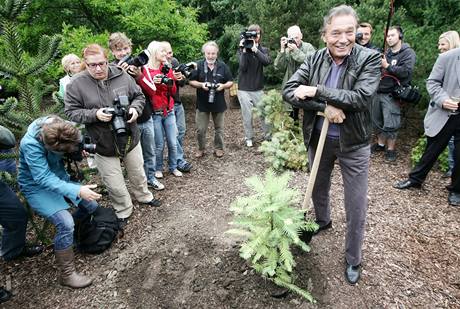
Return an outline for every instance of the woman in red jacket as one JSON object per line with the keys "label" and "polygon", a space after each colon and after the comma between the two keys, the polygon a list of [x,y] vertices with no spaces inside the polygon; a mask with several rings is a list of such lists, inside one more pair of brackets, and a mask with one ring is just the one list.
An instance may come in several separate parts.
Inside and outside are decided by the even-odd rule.
{"label": "woman in red jacket", "polygon": [[160,42],[154,41],[149,44],[148,49],[150,56],[148,64],[142,68],[142,73],[137,80],[145,95],[149,97],[153,110],[152,119],[153,117],[156,152],[156,167],[155,178],[163,178],[163,156],[164,142],[165,136],[168,146],[168,160],[169,170],[174,176],[181,177],[182,173],[177,168],[177,132],[176,121],[174,111],[174,101],[173,96],[176,91],[176,86],[174,80],[173,72],[167,60],[166,46]]}

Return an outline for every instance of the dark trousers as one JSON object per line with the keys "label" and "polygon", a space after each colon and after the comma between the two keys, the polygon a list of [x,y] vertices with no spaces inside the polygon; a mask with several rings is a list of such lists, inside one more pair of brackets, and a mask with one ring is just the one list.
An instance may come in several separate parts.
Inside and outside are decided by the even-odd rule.
{"label": "dark trousers", "polygon": [[433,137],[427,137],[427,146],[419,162],[409,174],[409,179],[414,182],[422,184],[439,156],[447,146],[452,136],[454,137],[454,167],[452,171],[451,181],[451,185],[449,186],[449,190],[456,193],[460,193],[460,114],[456,115],[452,115],[439,133]]}
{"label": "dark trousers", "polygon": [[2,257],[6,260],[10,260],[13,259],[21,253],[25,244],[25,240],[26,228],[28,219],[26,210],[14,192],[4,183],[0,180],[0,225],[2,225],[3,229],[1,252]]}
{"label": "dark trousers", "polygon": [[299,108],[297,108],[293,107],[291,113],[290,111],[290,116],[294,121],[295,123],[299,123]]}
{"label": "dark trousers", "polygon": [[[347,228],[345,240],[345,256],[348,263],[355,266],[361,263],[362,257],[362,245],[363,245],[368,203],[367,193],[368,191],[368,174],[370,154],[370,145],[348,152],[344,152],[340,151],[339,139],[326,138],[312,195],[315,212],[316,221],[320,226],[324,226],[331,221],[331,210],[330,199],[331,177],[335,161],[338,161],[343,180],[344,196],[344,203],[346,215],[346,224]],[[309,163],[311,168],[316,151],[319,135],[313,134],[309,149]]]}

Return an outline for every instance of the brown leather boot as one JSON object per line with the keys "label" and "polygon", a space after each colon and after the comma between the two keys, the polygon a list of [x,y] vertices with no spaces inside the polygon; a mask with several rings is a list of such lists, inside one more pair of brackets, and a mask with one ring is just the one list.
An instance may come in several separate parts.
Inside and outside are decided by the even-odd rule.
{"label": "brown leather boot", "polygon": [[55,250],[56,261],[59,271],[59,276],[58,280],[61,285],[68,286],[74,288],[83,288],[88,286],[92,283],[92,279],[87,277],[83,275],[78,274],[75,269],[74,261],[74,257],[73,246],[63,250]]}

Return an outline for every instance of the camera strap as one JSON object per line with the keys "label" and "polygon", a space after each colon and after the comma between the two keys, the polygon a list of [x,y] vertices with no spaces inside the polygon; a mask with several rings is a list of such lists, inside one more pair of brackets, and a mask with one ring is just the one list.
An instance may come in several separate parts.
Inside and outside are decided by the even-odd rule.
{"label": "camera strap", "polygon": [[153,79],[150,72],[149,68],[146,66],[142,67],[144,68],[147,75],[148,76],[144,75],[143,79],[142,79],[146,85],[154,91],[156,91],[157,90],[155,84],[153,83]]}
{"label": "camera strap", "polygon": [[[208,81],[208,64],[206,60],[204,62],[205,83],[209,82]],[[215,79],[217,74],[217,59],[216,62],[214,64],[213,73],[212,71],[213,81],[211,82],[215,83]]]}

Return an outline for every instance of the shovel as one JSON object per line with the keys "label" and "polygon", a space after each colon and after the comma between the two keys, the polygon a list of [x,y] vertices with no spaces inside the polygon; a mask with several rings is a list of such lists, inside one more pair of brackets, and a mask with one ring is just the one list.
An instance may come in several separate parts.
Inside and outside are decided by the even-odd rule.
{"label": "shovel", "polygon": [[302,207],[303,210],[307,210],[310,204],[312,193],[313,188],[315,183],[318,170],[326,138],[329,125],[329,121],[323,112],[318,112],[317,115],[325,117],[323,122],[319,140],[315,154],[311,171],[308,183],[307,188]]}

